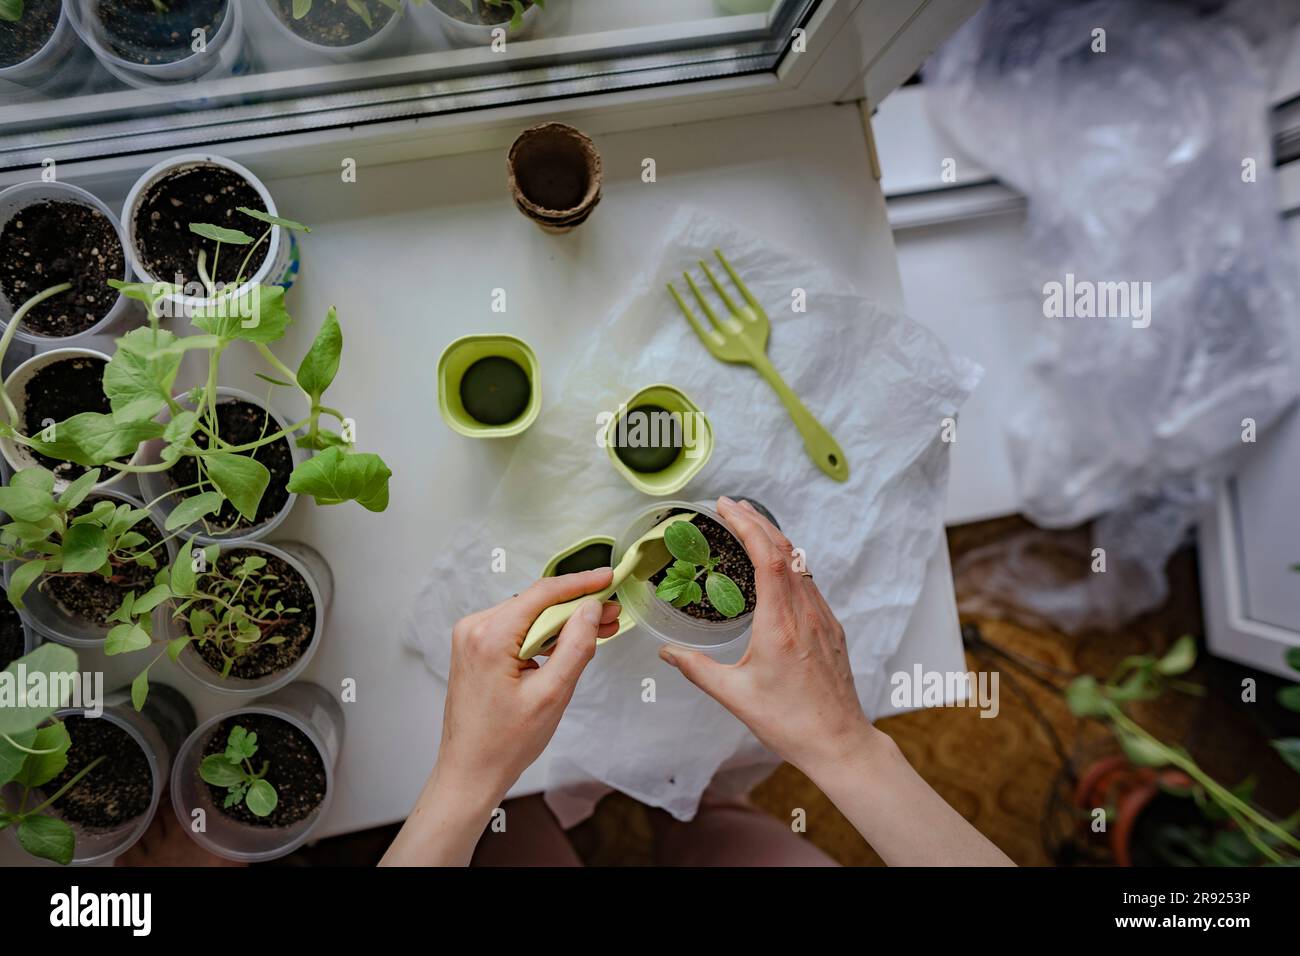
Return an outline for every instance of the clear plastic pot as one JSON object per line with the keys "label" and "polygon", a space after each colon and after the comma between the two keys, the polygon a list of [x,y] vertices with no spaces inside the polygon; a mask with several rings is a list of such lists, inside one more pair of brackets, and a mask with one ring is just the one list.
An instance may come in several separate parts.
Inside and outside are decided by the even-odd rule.
{"label": "clear plastic pot", "polygon": [[[194,710],[182,694],[169,686],[153,683],[143,711],[136,713],[125,691],[106,696],[102,715],[98,719],[107,720],[126,731],[142,749],[148,762],[152,779],[150,804],[145,812],[110,829],[87,829],[72,821],[67,821],[74,831],[76,842],[73,864],[90,864],[105,861],[126,852],[145,832],[157,811],[163,790],[171,777],[174,760],[186,738],[191,734],[196,723]],[[87,715],[81,709],[65,708],[56,713],[56,718]],[[45,812],[58,817],[59,811],[51,807]]]}
{"label": "clear plastic pot", "polygon": [[[225,533],[210,534],[202,530],[202,524],[197,524],[183,534],[184,538],[193,532],[199,544],[219,543],[224,545],[249,542],[264,539],[283,523],[297,500],[296,493],[289,493],[282,508],[270,518],[255,526],[235,529]],[[167,471],[141,473],[138,478],[145,502],[155,502],[153,509],[163,523],[179,502],[178,496],[169,493],[174,487]],[[242,401],[267,410],[278,431],[286,429],[291,423],[255,395],[235,388],[221,386],[217,388],[218,404],[228,401]],[[140,459],[144,466],[161,462],[161,454],[166,444],[162,439],[147,442],[141,447]],[[291,435],[288,440],[294,468],[307,457],[307,452],[297,446]],[[182,404],[189,404],[182,399]]]}
{"label": "clear plastic pot", "polygon": [[[79,649],[101,648],[112,625],[97,626],[67,614],[53,598],[49,596],[39,582],[28,589],[23,599],[27,615],[36,631],[43,637],[56,643]],[[101,489],[93,492],[86,500],[107,499],[140,507],[140,502],[130,495],[115,489]],[[160,636],[168,633],[166,608],[160,607],[154,611],[152,616],[155,635]],[[164,543],[165,555],[158,555],[159,567],[169,562],[176,552],[174,540]],[[144,520],[152,521],[166,541],[166,534],[161,521],[152,515]]]}
{"label": "clear plastic pot", "polygon": [[[509,29],[509,20],[495,24],[477,24],[458,19],[439,8],[433,0],[421,6],[416,6],[415,10],[423,15],[435,17],[449,41],[456,47],[489,47],[494,39],[493,30],[505,28],[507,43],[530,38],[535,32],[543,10],[534,4],[525,10],[522,25],[517,29]],[[460,0],[456,0],[457,6],[461,5]]]}
{"label": "clear plastic pot", "polygon": [[[5,388],[18,413],[18,421],[23,423],[26,409],[26,388],[31,378],[44,368],[63,360],[80,357],[98,359],[106,363],[110,361],[110,355],[91,349],[68,347],[39,353],[26,360],[13,371],[5,382]],[[0,437],[0,453],[13,471],[42,466],[31,449],[7,437]],[[128,473],[106,466],[100,470],[106,478],[95,485],[96,489],[102,489],[120,482]],[[54,490],[59,493],[68,486],[69,480],[56,478]],[[130,460],[133,464],[139,459],[141,452],[139,448]]]}
{"label": "clear plastic pot", "polygon": [[[24,636],[22,653],[18,656],[24,656],[32,652],[41,642],[41,636],[32,625],[26,613],[13,609],[1,594],[0,601],[4,601],[10,612],[17,615]],[[0,571],[0,584],[7,589],[10,568],[7,562]],[[4,669],[13,661],[0,660],[0,670]]]}
{"label": "clear plastic pot", "polygon": [[[254,679],[231,676],[224,678],[201,657],[192,642],[179,654],[177,664],[192,678],[207,687],[220,693],[246,697],[270,693],[292,682],[305,670],[321,643],[325,622],[334,592],[333,576],[328,564],[316,550],[299,542],[281,542],[274,545],[260,542],[241,541],[230,545],[222,545],[222,555],[239,551],[253,551],[277,557],[285,561],[302,576],[312,595],[315,611],[315,624],[310,642],[296,661],[280,672]],[[188,633],[185,620],[177,621],[169,618],[167,625],[170,637],[178,637]]]}
{"label": "clear plastic pot", "polygon": [[[66,183],[34,181],[14,185],[0,192],[0,232],[16,216],[29,207],[41,201],[71,202],[92,207],[105,216],[114,229],[124,250],[124,267],[121,275],[110,277],[124,281],[130,278],[130,249],[122,226],[110,208],[88,191]],[[35,346],[74,345],[90,337],[108,332],[134,308],[130,300],[117,294],[106,311],[93,326],[75,335],[64,337],[51,337],[29,332],[25,323],[16,330],[15,337],[18,341]],[[13,302],[0,291],[0,328],[4,327],[25,300]]]}
{"label": "clear plastic pot", "polygon": [[299,34],[283,21],[277,13],[275,0],[262,0],[266,18],[272,21],[275,29],[291,43],[301,49],[328,60],[344,62],[396,54],[407,35],[397,25],[408,13],[405,4],[376,33],[354,44],[341,46],[316,43]]}
{"label": "clear plastic pot", "polygon": [[[195,841],[206,849],[225,858],[248,863],[264,862],[286,855],[305,843],[328,812],[335,786],[334,770],[343,742],[345,728],[343,710],[338,700],[321,686],[308,682],[297,682],[239,708],[212,717],[197,728],[184,743],[172,768],[171,795],[176,815]],[[198,773],[208,741],[220,723],[230,717],[242,714],[262,714],[282,719],[307,735],[321,756],[326,776],[326,792],[320,804],[308,817],[288,827],[259,827],[243,823],[226,815]]]}
{"label": "clear plastic pot", "polygon": [[[653,584],[630,577],[618,588],[618,600],[637,626],[663,642],[709,652],[718,650],[744,638],[749,633],[753,614],[749,612],[729,621],[714,622],[695,619],[655,596]],[[682,509],[705,515],[726,528],[727,523],[710,504],[705,502],[665,501],[647,507],[637,514],[615,542],[613,561],[616,566],[628,548],[649,530],[670,516],[674,510]]]}
{"label": "clear plastic pot", "polygon": [[76,50],[80,42],[71,24],[67,8],[69,0],[64,0],[55,29],[46,42],[40,49],[25,60],[0,69],[0,83],[7,81],[28,87],[39,88],[56,79],[59,71],[68,67],[64,60]]}

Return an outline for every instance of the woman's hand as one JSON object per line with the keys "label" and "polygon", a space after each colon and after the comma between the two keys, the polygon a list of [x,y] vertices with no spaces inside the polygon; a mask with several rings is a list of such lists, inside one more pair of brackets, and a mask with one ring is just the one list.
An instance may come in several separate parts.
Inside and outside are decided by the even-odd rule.
{"label": "woman's hand", "polygon": [[602,590],[610,584],[613,572],[607,568],[540,580],[518,596],[460,620],[453,629],[451,666],[438,761],[418,803],[382,862],[390,864],[466,864],[492,812],[519,775],[539,756],[551,739],[581,675],[595,651],[596,639],[612,636],[618,629],[618,604],[584,601],[565,625],[545,666],[516,657],[528,628],[546,607]]}

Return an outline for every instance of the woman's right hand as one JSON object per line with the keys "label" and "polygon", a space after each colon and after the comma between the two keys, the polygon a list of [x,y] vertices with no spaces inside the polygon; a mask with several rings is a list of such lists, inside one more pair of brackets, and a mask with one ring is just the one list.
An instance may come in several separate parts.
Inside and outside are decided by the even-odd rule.
{"label": "woman's right hand", "polygon": [[786,536],[747,502],[737,503],[726,497],[718,499],[718,511],[743,544],[754,566],[757,600],[750,645],[740,661],[732,665],[722,664],[705,654],[676,647],[662,647],[660,656],[743,721],[766,747],[806,772],[860,749],[878,735],[864,714],[855,690],[843,630],[810,575],[794,571],[792,564],[793,547]]}

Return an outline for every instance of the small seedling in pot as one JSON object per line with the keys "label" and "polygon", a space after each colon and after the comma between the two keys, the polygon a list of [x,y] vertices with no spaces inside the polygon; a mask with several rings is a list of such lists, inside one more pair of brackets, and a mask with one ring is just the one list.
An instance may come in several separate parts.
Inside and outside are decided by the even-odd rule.
{"label": "small seedling in pot", "polygon": [[[666,570],[665,576],[656,589],[656,596],[678,608],[683,608],[707,598],[709,604],[724,617],[733,618],[741,614],[745,606],[745,600],[739,588],[731,578],[715,570],[719,560],[711,555],[709,545],[702,532],[691,522],[684,520],[670,524],[664,533],[664,540],[668,550],[675,560]],[[699,583],[700,576],[704,577],[703,588]]]}
{"label": "small seedling in pot", "polygon": [[24,0],[0,0],[0,21],[11,22],[17,22],[21,20],[24,10]]}
{"label": "small seedling in pot", "polygon": [[[482,23],[501,22],[505,20],[505,12],[510,10],[509,29],[516,30],[523,26],[523,17],[529,5],[545,10],[545,0],[532,0],[531,5],[525,0],[459,0],[459,2],[471,16],[478,16]],[[483,11],[489,10],[498,15],[495,21],[483,16]],[[413,0],[418,5],[422,5],[430,0]]]}
{"label": "small seedling in pot", "polygon": [[[346,6],[356,14],[365,24],[368,29],[374,29],[373,17],[367,4],[362,0],[345,0]],[[292,15],[295,20],[301,20],[309,14],[313,6],[313,0],[293,0]],[[397,13],[401,12],[401,0],[377,0],[382,4]],[[340,0],[329,0],[336,6]]]}
{"label": "small seedling in pot", "polygon": [[270,764],[264,760],[256,770],[252,758],[257,754],[257,734],[237,725],[230,730],[225,751],[205,757],[200,766],[200,776],[207,784],[228,789],[222,808],[228,809],[242,803],[257,817],[268,817],[275,809],[279,799],[276,790],[265,778]]}

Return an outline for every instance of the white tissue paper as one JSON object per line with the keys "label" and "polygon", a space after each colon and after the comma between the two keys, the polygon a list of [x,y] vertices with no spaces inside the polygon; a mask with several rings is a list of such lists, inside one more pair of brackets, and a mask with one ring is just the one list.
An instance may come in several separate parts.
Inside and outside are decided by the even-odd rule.
{"label": "white tissue paper", "polygon": [[[620,535],[632,514],[650,501],[617,475],[597,441],[597,418],[646,385],[666,381],[683,389],[712,420],[717,444],[709,464],[677,497],[695,501],[742,494],[766,505],[795,544],[807,552],[809,567],[845,629],[860,699],[871,709],[884,683],[883,663],[897,648],[922,587],[927,563],[940,542],[948,465],[940,434],[983,374],[975,363],[952,355],[931,331],[857,293],[849,283],[769,241],[695,209],[684,209],[675,217],[653,268],[633,287],[601,336],[592,336],[560,392],[519,442],[484,515],[451,537],[477,555],[505,543],[509,573],[490,575],[455,549],[442,549],[403,626],[403,638],[444,681],[449,671],[451,628],[456,620],[527,586],[553,554],[588,534]],[[742,724],[658,658],[659,642],[634,630],[597,650],[548,749],[548,801],[565,827],[582,820],[610,787],[686,821],[694,816],[701,795],[718,773],[720,791],[744,792],[779,763]],[[851,478],[841,485],[821,473],[805,453],[800,436],[770,387],[748,366],[721,364],[706,353],[664,287],[716,247],[721,248],[772,319],[768,355],[787,381],[839,441],[850,462]],[[806,289],[807,312],[793,311],[792,289]],[[645,678],[654,679],[654,702],[644,700]],[[743,646],[722,658],[735,661]]]}

